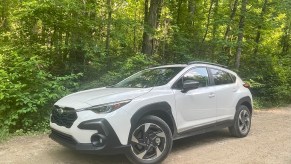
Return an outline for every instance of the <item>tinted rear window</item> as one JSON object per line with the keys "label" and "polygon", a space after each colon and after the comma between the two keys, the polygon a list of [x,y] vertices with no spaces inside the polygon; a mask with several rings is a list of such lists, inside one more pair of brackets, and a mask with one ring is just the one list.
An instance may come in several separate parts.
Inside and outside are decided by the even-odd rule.
{"label": "tinted rear window", "polygon": [[215,69],[210,69],[214,80],[215,85],[220,85],[233,83],[234,82],[230,74],[224,71]]}
{"label": "tinted rear window", "polygon": [[231,78],[232,78],[233,82],[236,82],[236,76],[232,74],[230,74]]}

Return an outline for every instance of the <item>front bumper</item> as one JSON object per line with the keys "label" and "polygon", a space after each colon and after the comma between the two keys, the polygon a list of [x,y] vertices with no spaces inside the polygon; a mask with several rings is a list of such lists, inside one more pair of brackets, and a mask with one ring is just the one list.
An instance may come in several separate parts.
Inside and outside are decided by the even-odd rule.
{"label": "front bumper", "polygon": [[127,152],[130,148],[130,146],[128,145],[122,145],[113,129],[110,125],[106,119],[93,119],[95,120],[91,120],[83,122],[78,125],[78,128],[84,130],[96,130],[96,135],[100,135],[104,136],[103,140],[103,144],[98,146],[95,146],[91,143],[80,143],[74,139],[74,137],[68,134],[66,134],[52,128],[52,133],[48,136],[55,141],[67,147],[84,153],[97,154],[123,154]]}

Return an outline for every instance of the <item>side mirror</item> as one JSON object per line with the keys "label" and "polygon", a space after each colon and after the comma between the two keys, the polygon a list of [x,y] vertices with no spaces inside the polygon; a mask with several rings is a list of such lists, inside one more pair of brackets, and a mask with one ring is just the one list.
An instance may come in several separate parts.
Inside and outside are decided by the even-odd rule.
{"label": "side mirror", "polygon": [[189,90],[196,89],[199,87],[199,82],[197,81],[191,80],[187,80],[183,82],[183,87],[182,92],[185,93],[189,91]]}

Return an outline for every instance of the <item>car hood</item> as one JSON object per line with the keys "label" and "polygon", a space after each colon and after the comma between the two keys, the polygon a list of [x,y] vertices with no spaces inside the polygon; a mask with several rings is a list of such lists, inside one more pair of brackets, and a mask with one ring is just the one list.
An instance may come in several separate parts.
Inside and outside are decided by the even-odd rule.
{"label": "car hood", "polygon": [[55,105],[62,107],[68,107],[76,109],[88,108],[89,107],[97,105],[102,104],[113,102],[126,100],[131,99],[133,99],[146,93],[150,91],[153,88],[95,88],[97,89],[93,89],[77,92],[64,97],[55,103]]}

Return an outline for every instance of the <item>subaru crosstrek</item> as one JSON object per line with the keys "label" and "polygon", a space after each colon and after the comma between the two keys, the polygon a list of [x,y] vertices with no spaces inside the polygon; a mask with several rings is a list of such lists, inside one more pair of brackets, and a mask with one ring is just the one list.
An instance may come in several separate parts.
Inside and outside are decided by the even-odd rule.
{"label": "subaru crosstrek", "polygon": [[188,64],[170,65],[156,67],[143,70],[125,79],[113,86],[82,91],[64,97],[55,103],[52,112],[50,126],[52,131],[50,137],[57,142],[72,149],[89,153],[104,154],[111,154],[124,153],[132,163],[158,163],[165,159],[171,150],[173,141],[185,137],[203,133],[222,128],[228,127],[231,135],[238,137],[246,137],[250,130],[252,111],[252,96],[248,88],[250,86],[244,83],[236,73],[223,66],[216,64],[196,61]]}

